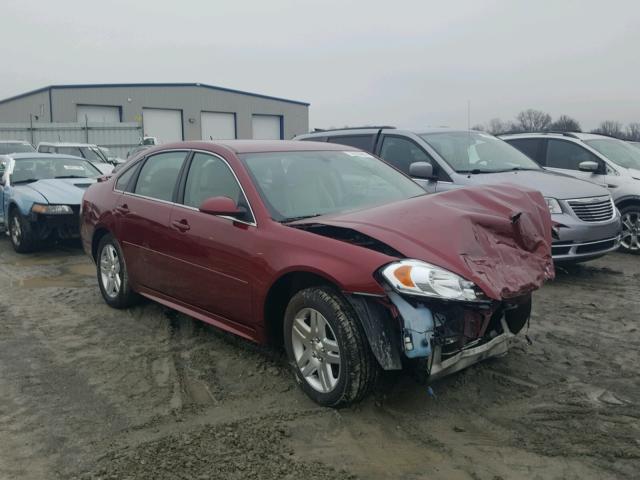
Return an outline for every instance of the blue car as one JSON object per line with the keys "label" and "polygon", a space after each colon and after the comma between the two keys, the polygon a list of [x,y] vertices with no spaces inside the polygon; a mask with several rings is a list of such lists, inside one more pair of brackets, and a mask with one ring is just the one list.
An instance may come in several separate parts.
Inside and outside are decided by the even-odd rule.
{"label": "blue car", "polygon": [[79,211],[84,192],[103,173],[87,160],[72,156],[32,153],[18,153],[0,157],[0,230],[8,233],[15,251],[25,253],[34,251],[49,241],[79,237]]}

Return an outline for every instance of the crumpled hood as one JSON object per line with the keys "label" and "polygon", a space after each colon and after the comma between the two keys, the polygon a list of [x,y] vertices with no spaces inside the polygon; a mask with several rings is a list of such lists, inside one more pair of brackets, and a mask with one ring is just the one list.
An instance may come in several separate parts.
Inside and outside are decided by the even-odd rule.
{"label": "crumpled hood", "polygon": [[377,207],[342,214],[322,216],[296,222],[290,225],[319,224],[352,229],[384,243],[406,256],[440,266],[474,282],[488,297],[498,300],[520,296],[540,287],[544,281],[554,277],[554,268],[551,253],[551,239],[552,223],[548,208],[541,194],[537,191],[506,184],[498,186],[470,187],[432,195],[426,195]]}
{"label": "crumpled hood", "polygon": [[465,185],[483,185],[509,183],[526,188],[539,190],[546,197],[550,197],[558,199],[572,199],[586,197],[603,196],[609,193],[605,188],[594,183],[583,180],[561,173],[545,170],[538,171],[524,171],[502,172],[487,174],[472,174],[465,176],[464,181]]}
{"label": "crumpled hood", "polygon": [[91,185],[97,181],[91,178],[74,178],[72,179],[49,179],[41,180],[22,186],[28,188],[42,195],[48,203],[53,204],[80,205],[82,197],[86,189]]}

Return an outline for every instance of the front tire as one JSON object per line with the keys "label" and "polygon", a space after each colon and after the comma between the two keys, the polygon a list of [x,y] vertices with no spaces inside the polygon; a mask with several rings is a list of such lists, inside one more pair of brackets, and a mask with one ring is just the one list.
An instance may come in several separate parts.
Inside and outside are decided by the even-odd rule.
{"label": "front tire", "polygon": [[13,208],[10,213],[9,218],[9,233],[12,245],[14,249],[17,253],[29,253],[34,251],[37,249],[38,245],[37,239],[30,223],[26,218],[24,218],[17,208]]}
{"label": "front tire", "polygon": [[292,297],[286,310],[284,324],[284,341],[290,365],[297,380],[303,391],[313,400],[322,406],[337,407],[360,401],[376,385],[380,368],[370,349],[366,336],[353,310],[339,293],[328,287],[312,287],[300,291]]}
{"label": "front tire", "polygon": [[110,234],[106,234],[100,241],[98,246],[96,259],[98,284],[103,297],[106,303],[113,308],[121,309],[126,308],[134,304],[137,300],[137,296],[130,286],[126,265],[122,251],[116,239]]}
{"label": "front tire", "polygon": [[640,254],[640,205],[630,205],[621,209],[622,231],[622,235],[620,248],[623,252],[635,254]]}

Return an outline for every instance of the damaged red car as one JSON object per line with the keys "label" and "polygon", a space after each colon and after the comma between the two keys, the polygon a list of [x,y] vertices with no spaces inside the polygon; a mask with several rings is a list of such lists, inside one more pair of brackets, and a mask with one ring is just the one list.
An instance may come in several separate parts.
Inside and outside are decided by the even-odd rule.
{"label": "damaged red car", "polygon": [[430,380],[507,351],[510,339],[529,322],[532,292],[554,274],[550,248],[552,227],[548,207],[540,193],[513,186],[474,187],[430,195],[405,175],[374,156],[349,147],[324,143],[272,141],[230,141],[222,142],[184,142],[150,149],[110,178],[89,187],[82,202],[81,229],[84,248],[96,263],[99,287],[106,303],[115,308],[129,307],[140,295],[256,342],[283,344],[294,375],[303,390],[320,405],[337,406],[360,400],[373,387],[381,369],[417,368]]}

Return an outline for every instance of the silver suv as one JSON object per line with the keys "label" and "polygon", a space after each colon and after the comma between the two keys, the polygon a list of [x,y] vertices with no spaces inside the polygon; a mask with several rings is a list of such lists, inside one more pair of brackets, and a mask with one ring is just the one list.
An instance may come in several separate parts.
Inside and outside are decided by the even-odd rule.
{"label": "silver suv", "polygon": [[524,134],[505,135],[500,137],[547,169],[570,175],[606,187],[613,197],[616,207],[621,211],[622,225],[621,249],[640,255],[640,150],[627,142],[607,136],[583,133],[528,133]]}
{"label": "silver suv", "polygon": [[445,129],[436,129],[415,131],[399,130],[392,127],[369,127],[364,128],[323,131],[297,136],[296,140],[325,141],[357,147],[375,154],[413,178],[429,192],[437,192],[473,185],[509,183],[521,185],[541,191],[546,200],[556,226],[556,238],[552,247],[553,259],[558,262],[573,262],[594,259],[618,248],[621,230],[619,213],[613,204],[611,196],[605,188],[561,174],[547,171],[518,150],[494,136],[480,132]]}

